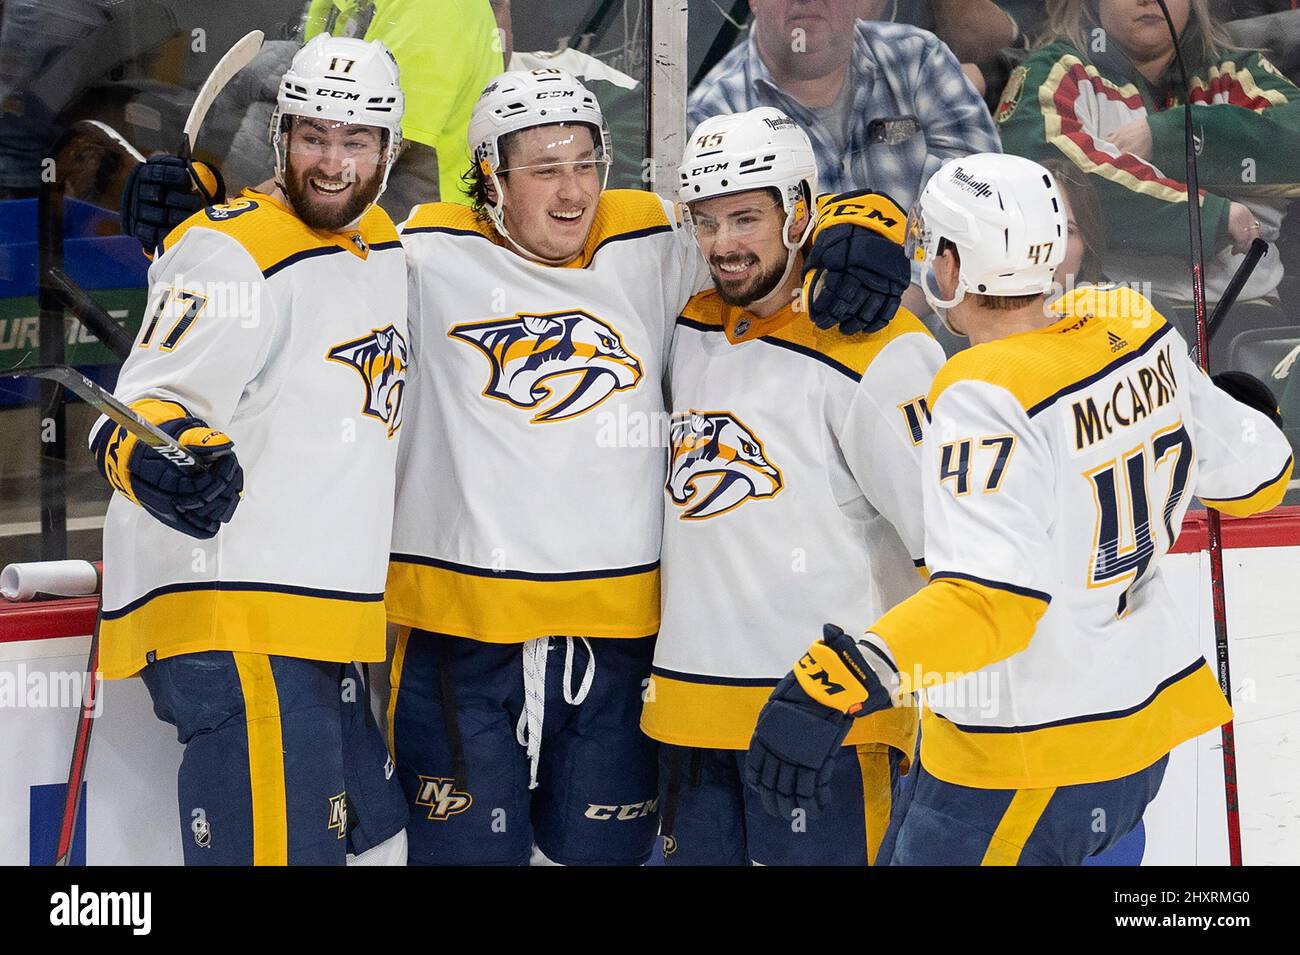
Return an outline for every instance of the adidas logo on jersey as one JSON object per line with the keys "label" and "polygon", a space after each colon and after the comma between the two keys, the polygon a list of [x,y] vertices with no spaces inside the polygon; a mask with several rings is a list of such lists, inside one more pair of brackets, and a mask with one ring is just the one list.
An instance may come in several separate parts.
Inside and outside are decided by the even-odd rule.
{"label": "adidas logo on jersey", "polygon": [[680,516],[684,520],[705,519],[730,511],[748,500],[774,497],[784,486],[782,472],[767,460],[762,443],[749,428],[728,412],[691,412],[673,416],[670,426],[671,456],[666,488],[674,504],[686,508]]}
{"label": "adidas logo on jersey", "polygon": [[1116,353],[1127,347],[1127,342],[1111,331],[1107,331],[1108,341],[1110,345],[1112,353]]}
{"label": "adidas logo on jersey", "polygon": [[450,778],[419,776],[419,785],[415,801],[415,805],[428,808],[428,820],[445,820],[471,807],[473,800],[471,794],[455,789],[455,780]]}
{"label": "adidas logo on jersey", "polygon": [[607,323],[580,309],[542,314],[519,313],[509,318],[459,324],[448,330],[448,336],[468,343],[479,349],[489,362],[490,378],[482,394],[520,408],[534,410],[530,424],[567,420],[585,413],[618,391],[634,388],[643,376],[641,360],[626,348],[619,332]]}

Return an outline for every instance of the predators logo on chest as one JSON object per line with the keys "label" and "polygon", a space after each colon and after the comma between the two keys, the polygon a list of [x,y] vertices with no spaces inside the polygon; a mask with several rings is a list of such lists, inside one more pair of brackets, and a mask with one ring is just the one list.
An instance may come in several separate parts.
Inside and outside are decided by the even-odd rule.
{"label": "predators logo on chest", "polygon": [[681,520],[696,520],[717,516],[739,506],[748,500],[774,497],[784,486],[782,472],[767,460],[762,444],[750,429],[729,412],[692,411],[674,415],[670,425],[671,459],[666,488],[674,504],[684,508]]}
{"label": "predators logo on chest", "polygon": [[595,407],[615,392],[635,388],[644,373],[640,359],[626,349],[619,333],[612,326],[580,309],[540,314],[520,313],[507,318],[459,324],[449,330],[448,335],[474,346],[489,360],[490,378],[482,394],[534,412],[529,423],[544,423],[571,419]]}
{"label": "predators logo on chest", "polygon": [[326,355],[327,360],[347,365],[359,373],[365,385],[365,396],[361,412],[365,416],[375,418],[387,425],[389,438],[393,437],[401,424],[401,408],[409,357],[407,341],[391,323],[386,328],[373,330],[369,335],[333,346]]}

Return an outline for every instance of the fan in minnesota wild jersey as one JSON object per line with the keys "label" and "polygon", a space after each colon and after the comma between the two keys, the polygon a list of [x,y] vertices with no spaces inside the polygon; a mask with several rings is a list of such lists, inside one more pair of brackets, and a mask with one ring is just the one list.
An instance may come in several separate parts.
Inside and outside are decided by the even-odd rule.
{"label": "fan in minnesota wild jersey", "polygon": [[709,119],[695,128],[680,166],[680,198],[715,287],[694,296],[678,318],[669,373],[672,414],[662,557],[663,617],[641,723],[647,734],[661,741],[660,802],[667,864],[868,864],[885,834],[897,772],[914,751],[916,709],[898,707],[857,722],[831,763],[830,803],[807,819],[770,819],[742,778],[745,750],[766,697],[828,613],[846,619],[871,619],[917,589],[923,548],[920,466],[925,397],[944,352],[917,318],[903,309],[879,332],[849,337],[814,326],[799,296],[805,237],[854,217],[880,216],[899,243],[883,250],[905,274],[904,213],[886,196],[865,192],[814,205],[818,169],[809,136],[780,110],[764,107]]}
{"label": "fan in minnesota wild jersey", "polygon": [[1123,288],[1085,286],[1047,307],[1043,296],[1064,253],[1066,217],[1057,186],[1045,168],[1018,156],[974,155],[946,163],[929,181],[909,221],[909,246],[921,265],[923,291],[950,326],[973,343],[943,366],[931,389],[922,474],[929,584],[877,620],[836,618],[774,691],[751,742],[746,771],[774,810],[814,804],[823,785],[818,775],[858,716],[885,711],[913,691],[925,690],[919,768],[908,806],[896,813],[881,856],[895,864],[1075,864],[1110,847],[1136,825],[1160,786],[1170,749],[1229,720],[1230,708],[1164,580],[1161,565],[1193,496],[1233,516],[1268,511],[1282,499],[1294,462],[1272,397],[1262,383],[1233,372],[1210,381],[1189,359],[1187,343],[1139,294]]}

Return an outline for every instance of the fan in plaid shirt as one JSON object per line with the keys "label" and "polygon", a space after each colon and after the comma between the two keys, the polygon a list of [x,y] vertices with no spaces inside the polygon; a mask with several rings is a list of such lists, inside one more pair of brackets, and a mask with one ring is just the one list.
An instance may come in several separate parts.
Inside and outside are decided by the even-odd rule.
{"label": "fan in plaid shirt", "polygon": [[[747,38],[723,58],[697,86],[687,102],[691,128],[710,116],[772,105],[796,119],[810,135],[817,155],[821,190],[831,194],[867,188],[888,194],[905,209],[910,207],[927,179],[946,159],[981,152],[1001,152],[993,121],[982,99],[966,79],[956,58],[945,44],[929,32],[901,24],[853,20],[849,11],[843,29],[833,22],[838,3],[808,4],[770,0],[754,6],[755,20]],[[810,109],[777,83],[783,68],[769,69],[772,47],[785,43],[777,57],[835,60],[837,47],[847,60],[847,74],[835,103]],[[871,120],[914,115],[919,121],[920,131],[896,145],[869,142],[868,129]],[[803,11],[825,7],[828,15]]]}

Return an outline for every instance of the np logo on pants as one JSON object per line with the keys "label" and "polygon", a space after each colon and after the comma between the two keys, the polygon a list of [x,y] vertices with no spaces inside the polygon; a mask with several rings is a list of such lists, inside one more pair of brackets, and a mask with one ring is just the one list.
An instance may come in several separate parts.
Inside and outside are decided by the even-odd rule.
{"label": "np logo on pants", "polygon": [[432,820],[446,820],[451,816],[466,810],[472,805],[472,797],[469,793],[455,790],[455,780],[448,778],[419,776],[419,786],[415,804],[429,809],[428,818]]}

